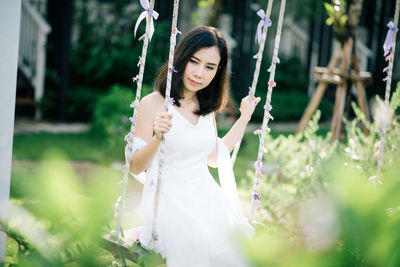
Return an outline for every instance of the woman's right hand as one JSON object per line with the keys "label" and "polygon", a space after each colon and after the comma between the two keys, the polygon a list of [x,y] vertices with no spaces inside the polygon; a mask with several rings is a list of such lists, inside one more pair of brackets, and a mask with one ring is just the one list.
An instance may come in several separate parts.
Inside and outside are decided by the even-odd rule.
{"label": "woman's right hand", "polygon": [[171,120],[173,116],[173,114],[169,114],[165,112],[160,112],[155,118],[153,124],[153,128],[154,136],[160,141],[162,137],[162,134],[165,133],[169,132],[169,131],[172,126]]}

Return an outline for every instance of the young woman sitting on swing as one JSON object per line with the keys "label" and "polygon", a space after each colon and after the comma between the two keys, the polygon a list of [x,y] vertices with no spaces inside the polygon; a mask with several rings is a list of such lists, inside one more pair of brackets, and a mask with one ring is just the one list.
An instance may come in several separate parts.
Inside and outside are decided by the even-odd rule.
{"label": "young woman sitting on swing", "polygon": [[[171,97],[174,101],[169,105],[168,112],[164,112],[165,95],[168,67],[166,63],[162,68],[155,83],[155,91],[142,99],[139,105],[135,135],[131,155],[130,171],[137,175],[146,170],[146,178],[143,194],[143,203],[144,222],[139,237],[142,246],[160,253],[166,260],[168,267],[195,266],[250,266],[236,242],[238,236],[252,236],[253,229],[243,215],[238,199],[234,178],[220,177],[232,174],[232,165],[228,166],[231,170],[219,171],[221,186],[217,184],[209,172],[207,165],[220,168],[224,157],[229,162],[229,153],[242,135],[260,99],[247,96],[242,99],[240,107],[241,115],[229,131],[222,139],[218,139],[214,113],[224,107],[229,90],[228,79],[228,53],[226,43],[221,33],[216,28],[203,26],[193,29],[184,36],[176,48],[174,59],[174,71],[171,84]],[[162,135],[165,139],[162,174],[158,182],[154,183],[158,173],[160,146]],[[154,198],[156,190],[159,190],[157,199]]]}

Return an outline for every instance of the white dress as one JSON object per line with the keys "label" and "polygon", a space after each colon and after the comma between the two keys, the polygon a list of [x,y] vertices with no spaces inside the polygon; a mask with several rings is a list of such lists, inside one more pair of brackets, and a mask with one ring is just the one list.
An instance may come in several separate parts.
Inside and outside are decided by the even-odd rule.
{"label": "white dress", "polygon": [[[231,267],[238,266],[250,266],[243,256],[238,244],[238,237],[251,236],[254,230],[247,221],[240,208],[234,181],[225,182],[225,189],[220,187],[209,172],[207,165],[207,158],[212,152],[217,142],[213,120],[213,114],[200,116],[197,125],[191,124],[175,107],[170,105],[169,112],[174,114],[170,131],[165,135],[166,145],[162,175],[158,184],[156,184],[156,177],[158,166],[158,157],[156,157],[147,172],[143,195],[144,224],[139,236],[142,246],[160,253],[166,260],[168,267],[205,266]],[[154,195],[156,186],[160,187],[157,214],[154,217]],[[145,142],[136,138],[136,148],[143,146]],[[218,147],[221,151],[221,141]],[[234,194],[228,195],[229,190]]]}

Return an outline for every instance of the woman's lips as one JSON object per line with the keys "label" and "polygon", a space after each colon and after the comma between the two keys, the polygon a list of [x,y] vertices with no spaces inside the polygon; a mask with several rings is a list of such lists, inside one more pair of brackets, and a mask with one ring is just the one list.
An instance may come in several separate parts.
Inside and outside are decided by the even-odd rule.
{"label": "woman's lips", "polygon": [[201,83],[191,80],[193,79],[188,78],[189,82],[194,86],[197,86],[201,84]]}

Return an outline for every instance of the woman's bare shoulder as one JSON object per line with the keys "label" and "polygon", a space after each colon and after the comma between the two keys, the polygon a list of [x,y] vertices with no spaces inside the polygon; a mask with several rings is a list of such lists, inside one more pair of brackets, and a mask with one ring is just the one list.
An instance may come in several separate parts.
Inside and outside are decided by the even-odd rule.
{"label": "woman's bare shoulder", "polygon": [[164,98],[160,93],[156,91],[142,98],[142,100],[140,102],[139,107],[141,111],[153,113],[155,112],[157,113],[162,112],[164,103]]}

